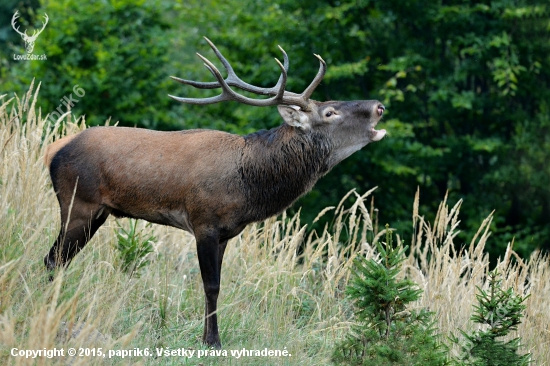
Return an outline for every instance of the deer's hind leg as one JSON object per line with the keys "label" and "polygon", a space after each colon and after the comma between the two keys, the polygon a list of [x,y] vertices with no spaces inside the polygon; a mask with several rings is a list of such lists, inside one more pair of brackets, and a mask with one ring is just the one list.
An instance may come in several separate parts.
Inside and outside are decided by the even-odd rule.
{"label": "deer's hind leg", "polygon": [[61,228],[58,236],[49,252],[44,259],[45,266],[51,270],[63,266],[68,266],[74,257],[86,244],[92,237],[98,229],[106,220],[110,213],[110,209],[102,205],[82,201],[75,197],[72,208],[68,205],[61,205]]}

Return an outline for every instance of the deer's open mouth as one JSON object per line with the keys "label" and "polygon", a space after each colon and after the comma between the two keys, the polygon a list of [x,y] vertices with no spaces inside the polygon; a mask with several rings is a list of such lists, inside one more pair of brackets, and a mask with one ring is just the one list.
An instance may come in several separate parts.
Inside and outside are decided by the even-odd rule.
{"label": "deer's open mouth", "polygon": [[[371,138],[372,141],[378,141],[382,139],[386,134],[386,130],[385,129],[377,130],[374,128],[376,126],[380,119],[378,121],[374,122],[369,131]],[[377,112],[379,117],[381,118],[385,110],[385,107],[381,104],[379,104],[377,108]]]}
{"label": "deer's open mouth", "polygon": [[386,134],[386,129],[376,130],[375,131],[374,126],[370,129],[371,140],[374,141],[378,141],[382,139]]}

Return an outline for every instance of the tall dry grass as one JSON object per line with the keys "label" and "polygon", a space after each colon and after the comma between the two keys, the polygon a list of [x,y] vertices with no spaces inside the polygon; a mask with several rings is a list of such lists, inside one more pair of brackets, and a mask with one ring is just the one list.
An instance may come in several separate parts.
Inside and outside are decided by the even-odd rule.
{"label": "tall dry grass", "polygon": [[[328,365],[333,346],[348,331],[353,320],[351,308],[343,293],[356,255],[374,256],[373,243],[383,237],[384,231],[374,234],[370,208],[365,204],[372,190],[362,195],[352,191],[335,207],[325,209],[320,215],[334,215],[333,226],[309,235],[299,216],[273,218],[263,223],[251,225],[229,244],[224,261],[221,292],[219,301],[220,333],[225,349],[287,349],[291,357],[216,357],[187,359],[182,357],[132,357],[128,358],[66,357],[29,359],[11,356],[12,349],[29,350],[77,347],[127,350],[165,348],[202,350],[203,295],[193,238],[183,231],[139,222],[139,230],[155,235],[157,239],[150,263],[139,277],[122,273],[115,246],[117,223],[111,219],[103,226],[67,270],[59,272],[53,282],[48,282],[42,259],[57,236],[59,221],[58,207],[42,158],[45,146],[62,135],[74,133],[85,126],[68,114],[52,128],[36,107],[37,90],[32,89],[20,99],[0,96],[0,364],[12,365],[91,364],[177,364]],[[483,249],[489,237],[490,216],[484,221],[468,246],[457,252],[453,241],[458,231],[460,202],[451,207],[444,199],[434,222],[426,222],[418,211],[418,195],[413,204],[413,222],[416,232],[403,273],[416,281],[425,293],[417,305],[437,312],[439,327],[443,335],[475,327],[469,320],[475,300],[476,286],[486,288],[489,263]],[[521,259],[509,248],[498,264],[505,286],[511,286],[519,293],[531,295],[527,301],[526,318],[515,335],[523,338],[523,350],[532,352],[536,365],[549,365],[550,281],[548,258],[537,252],[527,262]],[[351,197],[355,202],[345,208]]]}

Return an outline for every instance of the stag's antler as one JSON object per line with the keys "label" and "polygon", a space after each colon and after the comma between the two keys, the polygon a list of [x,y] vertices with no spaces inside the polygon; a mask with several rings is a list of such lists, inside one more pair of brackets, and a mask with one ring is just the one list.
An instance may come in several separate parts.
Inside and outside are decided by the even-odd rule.
{"label": "stag's antler", "polygon": [[[269,106],[282,104],[289,105],[297,105],[303,110],[309,110],[309,99],[311,95],[323,78],[326,72],[326,62],[318,55],[314,55],[320,60],[320,67],[316,76],[310,85],[300,94],[285,91],[287,76],[289,65],[288,57],[285,51],[279,46],[284,58],[284,66],[276,57],[275,60],[281,69],[281,75],[276,85],[270,88],[263,88],[251,85],[241,80],[235,73],[230,64],[213,43],[205,37],[205,39],[211,47],[227,71],[228,76],[225,80],[220,72],[208,59],[197,53],[198,56],[205,62],[204,64],[219,82],[199,82],[182,79],[172,76],[171,78],[179,82],[201,89],[205,89],[222,88],[222,94],[215,97],[205,98],[182,98],[169,95],[172,98],[183,103],[196,104],[200,105],[217,103],[224,101],[237,101],[241,103],[256,106]],[[269,95],[273,97],[266,99],[253,99],[242,95],[232,90],[231,86],[253,93],[263,95]]]}

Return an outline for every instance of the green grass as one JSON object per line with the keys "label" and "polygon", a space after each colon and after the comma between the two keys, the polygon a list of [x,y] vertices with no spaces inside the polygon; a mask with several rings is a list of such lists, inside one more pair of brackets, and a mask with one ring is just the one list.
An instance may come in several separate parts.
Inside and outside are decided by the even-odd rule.
{"label": "green grass", "polygon": [[[34,106],[38,92],[31,89],[22,99],[0,99],[0,365],[68,364],[68,358],[45,358],[29,359],[11,356],[11,349],[96,348],[101,347],[102,351],[148,349],[155,355],[155,348],[208,351],[201,343],[203,327],[204,298],[193,237],[182,231],[138,221],[136,229],[146,237],[155,236],[153,252],[148,255],[149,264],[140,270],[140,277],[122,272],[117,246],[118,225],[112,218],[107,221],[67,270],[58,272],[50,284],[42,260],[57,235],[59,224],[58,206],[42,158],[45,146],[62,135],[75,133],[84,127],[82,121],[70,121],[63,127],[50,130],[45,119]],[[298,217],[283,216],[252,225],[229,243],[224,261],[219,306],[220,337],[228,357],[185,358],[181,357],[134,357],[120,358],[76,357],[69,361],[74,365],[147,364],[176,365],[328,365],[334,344],[341,340],[353,322],[351,306],[343,294],[355,255],[374,256],[373,244],[385,231],[374,233],[366,203],[371,192],[361,195],[349,192],[357,200],[349,207],[340,206],[320,213],[334,216],[333,227],[306,237],[305,225]],[[489,217],[461,252],[455,253],[453,240],[458,230],[460,201],[450,208],[444,199],[434,223],[424,222],[418,211],[418,196],[412,205],[417,237],[410,243],[411,254],[404,264],[403,273],[419,284],[425,293],[415,306],[426,307],[437,313],[439,327],[444,335],[459,329],[474,329],[474,324],[469,320],[477,286],[487,289],[488,258],[482,249],[489,237]],[[550,365],[550,313],[550,273],[547,257],[535,252],[529,261],[520,260],[510,248],[498,264],[504,287],[512,287],[519,293],[528,295],[525,321],[512,336],[522,336],[524,350],[532,352],[536,365]],[[231,357],[231,350],[288,350],[290,357]],[[342,243],[339,236],[345,230],[352,243]],[[120,223],[129,230],[130,222],[122,219]],[[298,256],[298,245],[303,249]]]}

